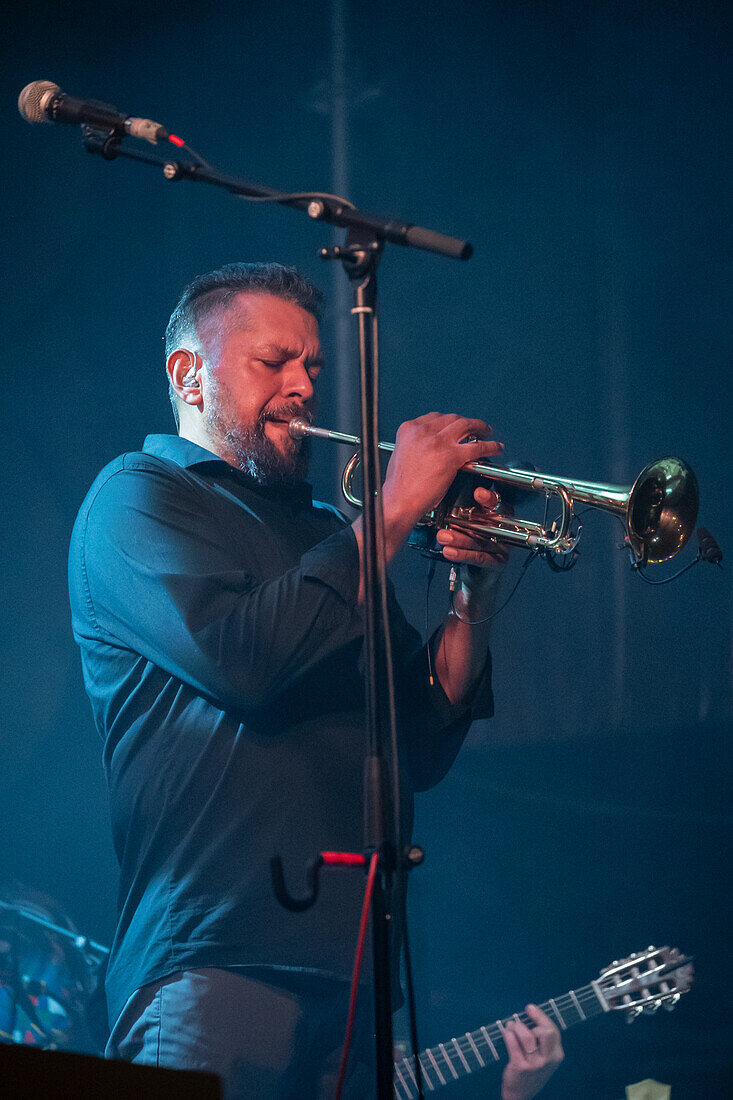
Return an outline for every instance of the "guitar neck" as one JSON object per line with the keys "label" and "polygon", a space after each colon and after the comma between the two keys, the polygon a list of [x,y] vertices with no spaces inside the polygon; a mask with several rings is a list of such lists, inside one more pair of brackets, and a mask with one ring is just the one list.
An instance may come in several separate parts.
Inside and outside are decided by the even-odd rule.
{"label": "guitar neck", "polygon": [[[511,1020],[518,1020],[532,1027],[533,1023],[525,1013],[519,1013],[422,1051],[419,1056],[425,1093],[435,1091],[438,1087],[468,1076],[478,1070],[500,1061],[505,1056],[504,1029]],[[608,1010],[607,1005],[596,988],[595,982],[572,991],[538,1006],[563,1030]],[[418,1094],[415,1059],[411,1056],[395,1063],[394,1078],[394,1089],[396,1100],[415,1100]]]}

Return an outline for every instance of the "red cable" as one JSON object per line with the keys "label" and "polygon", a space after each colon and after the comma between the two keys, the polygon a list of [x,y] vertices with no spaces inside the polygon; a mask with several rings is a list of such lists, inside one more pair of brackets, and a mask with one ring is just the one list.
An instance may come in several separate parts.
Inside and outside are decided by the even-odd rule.
{"label": "red cable", "polygon": [[343,1048],[335,1096],[335,1100],[341,1100],[353,1029],[358,988],[358,981],[360,972],[369,913],[378,863],[378,852],[373,852],[370,860],[361,918],[352,978],[348,1015]]}

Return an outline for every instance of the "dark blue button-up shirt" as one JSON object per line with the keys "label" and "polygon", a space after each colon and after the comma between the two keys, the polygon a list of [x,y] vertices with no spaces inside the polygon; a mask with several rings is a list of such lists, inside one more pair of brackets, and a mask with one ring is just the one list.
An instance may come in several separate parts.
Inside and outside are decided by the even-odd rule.
{"label": "dark blue button-up shirt", "polygon": [[[358,552],[353,532],[334,508],[312,500],[308,484],[269,490],[207,451],[179,437],[151,436],[141,452],[122,455],[101,472],[84,501],[72,534],[69,569],[73,630],[81,651],[85,684],[104,749],[115,845],[121,868],[119,920],[106,981],[112,1022],[134,989],[187,966],[276,966],[345,977],[350,973],[364,883],[358,870],[326,873],[318,903],[305,913],[289,913],[276,903],[269,877],[269,858],[280,853],[292,892],[302,892],[304,866],[321,850],[362,848],[362,772],[365,744],[361,655],[364,628],[358,602]],[[393,600],[392,615],[397,693],[401,721],[403,829],[411,829],[413,791],[437,783],[455,757],[472,718],[492,713],[489,666],[470,706],[451,706],[439,684],[428,686],[424,647]]]}

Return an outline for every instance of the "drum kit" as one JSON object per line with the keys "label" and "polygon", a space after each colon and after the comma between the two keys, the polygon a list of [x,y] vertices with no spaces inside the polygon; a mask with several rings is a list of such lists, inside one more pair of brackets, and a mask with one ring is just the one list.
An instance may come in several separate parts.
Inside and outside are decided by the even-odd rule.
{"label": "drum kit", "polygon": [[109,949],[78,933],[69,919],[59,913],[54,902],[30,890],[0,891],[0,1042],[28,1045],[40,1049],[100,1053],[104,1043],[104,1024],[96,996],[100,991],[100,974]]}

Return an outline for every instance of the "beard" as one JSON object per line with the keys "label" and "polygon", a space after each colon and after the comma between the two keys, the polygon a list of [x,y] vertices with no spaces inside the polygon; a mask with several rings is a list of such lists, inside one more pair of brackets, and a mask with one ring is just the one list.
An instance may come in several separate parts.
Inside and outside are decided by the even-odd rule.
{"label": "beard", "polygon": [[304,480],[308,471],[310,460],[310,438],[295,439],[288,436],[285,440],[285,449],[281,450],[264,432],[267,421],[281,421],[299,417],[310,423],[313,418],[311,411],[295,404],[287,404],[262,410],[254,424],[246,427],[230,423],[222,409],[209,407],[207,421],[209,430],[213,430],[225,444],[235,459],[238,467],[262,485],[268,487],[287,486]]}

